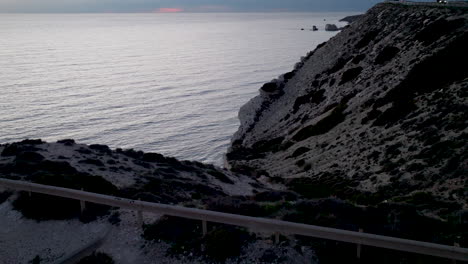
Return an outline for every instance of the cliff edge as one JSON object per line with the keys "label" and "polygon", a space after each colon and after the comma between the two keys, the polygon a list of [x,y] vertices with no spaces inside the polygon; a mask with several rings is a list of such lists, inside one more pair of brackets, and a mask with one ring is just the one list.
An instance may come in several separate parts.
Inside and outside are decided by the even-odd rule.
{"label": "cliff edge", "polygon": [[241,108],[239,115],[241,125],[233,140],[226,158],[232,170],[245,173],[298,192],[309,198],[336,197],[362,205],[373,205],[385,203],[400,203],[416,205],[421,213],[444,219],[467,210],[467,139],[468,37],[468,14],[463,10],[434,7],[379,4],[326,43],[320,45],[303,60],[294,70],[263,86],[259,95]]}

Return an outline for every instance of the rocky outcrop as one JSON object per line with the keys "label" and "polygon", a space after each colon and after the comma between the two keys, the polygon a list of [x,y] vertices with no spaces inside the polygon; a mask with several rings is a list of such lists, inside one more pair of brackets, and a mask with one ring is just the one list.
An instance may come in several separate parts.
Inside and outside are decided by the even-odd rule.
{"label": "rocky outcrop", "polygon": [[325,29],[327,31],[339,31],[340,29],[334,24],[326,24]]}
{"label": "rocky outcrop", "polygon": [[[49,180],[54,176],[66,175],[66,177],[76,176],[75,183],[79,185],[80,178],[99,179],[112,185],[124,193],[132,189],[144,189],[151,185],[157,185],[159,189],[148,190],[148,194],[152,192],[157,192],[152,198],[154,202],[164,202],[175,203],[194,199],[193,196],[214,195],[226,196],[231,195],[252,195],[256,185],[255,181],[244,176],[232,173],[224,169],[218,168],[212,165],[206,165],[198,162],[182,161],[155,153],[146,153],[132,149],[124,150],[120,149],[112,150],[106,145],[87,145],[75,143],[74,140],[62,140],[55,143],[49,143],[38,140],[26,140],[24,141],[0,146],[0,172],[2,177],[26,180],[41,183]],[[66,181],[57,179],[57,183],[50,180],[50,184],[65,187],[75,187],[67,185]],[[78,189],[87,187],[84,186],[74,186]],[[136,193],[129,198],[138,198]],[[43,175],[51,175],[49,179]],[[165,185],[168,189],[164,190]]]}
{"label": "rocky outcrop", "polygon": [[361,14],[362,15],[358,15],[348,16],[340,20],[340,22],[345,22],[352,23],[358,20],[363,17],[365,16]]}
{"label": "rocky outcrop", "polygon": [[226,159],[232,170],[247,173],[266,182],[279,184],[310,198],[337,197],[360,205],[403,204],[414,206],[419,213],[448,221],[468,209],[467,152],[466,143],[467,127],[468,49],[468,15],[462,10],[452,9],[448,10],[431,7],[379,4],[326,43],[318,46],[280,86],[275,94],[262,92],[243,107],[239,114],[241,125],[234,137]]}

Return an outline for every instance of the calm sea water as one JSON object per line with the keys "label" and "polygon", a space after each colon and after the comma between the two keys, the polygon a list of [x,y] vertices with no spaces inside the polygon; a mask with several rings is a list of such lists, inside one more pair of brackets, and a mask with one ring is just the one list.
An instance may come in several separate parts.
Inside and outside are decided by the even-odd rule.
{"label": "calm sea water", "polygon": [[[237,117],[238,109],[257,93],[263,83],[291,70],[299,58],[335,34],[323,30],[326,23],[336,23],[348,13],[297,13],[245,14],[222,13],[216,14],[134,14],[0,15],[0,144],[30,138],[40,138],[50,141],[72,137],[82,143],[98,143],[118,147],[157,152],[179,158],[219,164],[239,123]],[[317,32],[308,31],[314,24],[321,29]]]}

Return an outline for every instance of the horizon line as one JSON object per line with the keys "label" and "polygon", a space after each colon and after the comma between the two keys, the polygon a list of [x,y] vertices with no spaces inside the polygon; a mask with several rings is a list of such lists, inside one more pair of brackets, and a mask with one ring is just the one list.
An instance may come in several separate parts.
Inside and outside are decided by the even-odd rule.
{"label": "horizon line", "polygon": [[171,13],[167,12],[107,12],[103,11],[93,12],[0,12],[0,14],[5,15],[33,15],[31,14],[38,15],[42,14],[46,15],[61,14],[63,15],[66,14],[70,15],[77,14],[145,14],[164,15],[187,14],[212,14],[235,13],[250,13],[254,14],[265,13],[364,13],[367,11],[361,10],[356,10],[334,11],[296,11],[290,10],[292,11],[227,11],[207,12],[187,11],[181,12],[177,12]]}
{"label": "horizon line", "polygon": [[170,12],[160,12],[142,11],[124,12],[126,11],[121,12],[111,11],[96,11],[74,12],[69,12],[65,11],[61,12],[1,12],[0,10],[0,14],[151,14],[160,15],[189,14],[193,13],[200,14],[226,13],[338,13],[355,12],[359,12],[363,13],[367,10],[344,10],[338,11],[334,10],[334,11],[329,10],[313,11],[293,10],[281,11],[277,10],[273,11],[248,11],[245,10],[241,11],[213,11],[209,12],[205,11],[192,11]]}

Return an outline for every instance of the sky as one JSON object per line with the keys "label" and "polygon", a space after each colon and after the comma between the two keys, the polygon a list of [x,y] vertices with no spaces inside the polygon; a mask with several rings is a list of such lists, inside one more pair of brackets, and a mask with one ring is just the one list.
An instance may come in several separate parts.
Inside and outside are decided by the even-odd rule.
{"label": "sky", "polygon": [[140,12],[174,13],[181,12],[276,12],[280,11],[289,12],[354,11],[364,11],[382,0],[0,0],[0,13],[85,13],[89,12],[96,13],[116,13],[125,12],[127,13]]}

